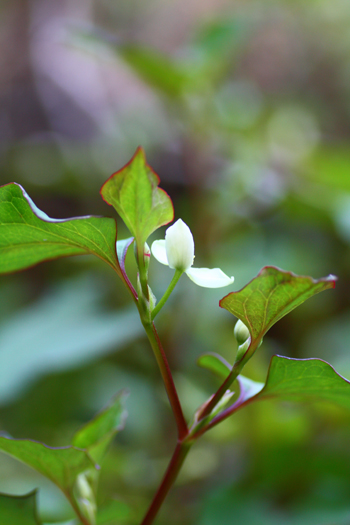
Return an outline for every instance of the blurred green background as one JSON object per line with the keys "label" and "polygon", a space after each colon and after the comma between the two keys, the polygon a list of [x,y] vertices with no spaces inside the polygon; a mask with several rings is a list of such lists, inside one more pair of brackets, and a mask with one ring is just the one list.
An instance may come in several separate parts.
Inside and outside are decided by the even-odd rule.
{"label": "blurred green background", "polygon": [[[320,357],[331,363],[339,373],[350,379],[350,121],[350,3],[346,0],[131,0],[120,2],[109,0],[1,0],[0,9],[0,184],[15,181],[23,185],[36,204],[52,217],[59,218],[91,214],[116,216],[98,195],[102,183],[129,160],[138,145],[143,145],[149,162],[174,201],[176,218],[181,217],[192,229],[196,244],[196,266],[220,267],[235,278],[235,291],[245,285],[266,264],[317,278],[333,273],[340,278],[337,287],[310,300],[272,328],[245,374],[263,382],[270,358],[275,353],[292,357]],[[129,388],[127,427],[115,441],[102,472],[99,500],[105,509],[99,523],[136,525],[145,512],[174,446],[176,431],[158,371],[126,291],[109,268],[93,258],[80,257],[49,262],[0,280],[0,429],[14,437],[41,440],[54,447],[68,444],[74,432],[123,387]],[[333,406],[265,402],[249,407],[210,432],[196,444],[160,515],[158,524],[208,525],[242,523],[253,525],[348,525],[350,521],[350,414]],[[203,352],[216,351],[232,362],[236,349],[232,333],[234,318],[218,307],[218,300],[229,291],[200,289],[184,277],[157,322],[188,419],[219,384],[208,372],[197,369],[196,358]],[[46,523],[71,520],[70,508],[52,484],[3,454],[0,458],[0,492],[22,494],[40,486],[40,514]],[[171,272],[153,259],[150,270],[153,290],[159,299],[171,277]],[[136,273],[131,253],[126,260],[131,277]],[[118,220],[120,239],[129,234]],[[149,240],[164,237],[161,230]]]}

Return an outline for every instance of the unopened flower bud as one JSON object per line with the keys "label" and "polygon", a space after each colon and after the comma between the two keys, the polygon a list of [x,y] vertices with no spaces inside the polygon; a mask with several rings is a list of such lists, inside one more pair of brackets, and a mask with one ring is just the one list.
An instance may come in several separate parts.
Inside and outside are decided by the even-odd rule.
{"label": "unopened flower bud", "polygon": [[239,319],[236,324],[234,328],[234,335],[236,339],[238,344],[241,345],[246,342],[246,340],[250,337],[250,333],[246,325]]}
{"label": "unopened flower bud", "polygon": [[171,268],[183,271],[187,270],[192,266],[194,257],[194,241],[190,228],[180,219],[174,224],[166,230],[165,240],[166,254],[169,266]]}
{"label": "unopened flower bud", "polygon": [[150,309],[151,311],[155,308],[157,301],[157,300],[150,287],[151,286],[148,286],[149,298]]}
{"label": "unopened flower bud", "polygon": [[76,483],[76,487],[78,494],[78,496],[84,499],[93,500],[94,496],[92,489],[84,473],[82,473],[77,476]]}

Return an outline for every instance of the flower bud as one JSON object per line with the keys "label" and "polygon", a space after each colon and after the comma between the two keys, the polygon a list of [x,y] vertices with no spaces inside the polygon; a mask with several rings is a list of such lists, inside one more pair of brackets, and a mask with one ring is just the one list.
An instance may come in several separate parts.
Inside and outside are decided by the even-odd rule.
{"label": "flower bud", "polygon": [[77,476],[76,483],[76,489],[79,497],[85,499],[92,500],[94,499],[94,495],[91,487],[84,473],[82,473]]}
{"label": "flower bud", "polygon": [[148,287],[149,297],[149,302],[151,312],[155,307],[157,302],[157,300],[150,287],[149,285]]}
{"label": "flower bud", "polygon": [[250,337],[250,333],[246,325],[239,319],[236,324],[234,328],[234,335],[236,339],[238,344],[241,345],[246,342],[246,340]]}
{"label": "flower bud", "polygon": [[166,254],[169,266],[171,268],[183,271],[187,270],[192,266],[194,257],[194,241],[190,228],[180,219],[166,230],[165,239]]}

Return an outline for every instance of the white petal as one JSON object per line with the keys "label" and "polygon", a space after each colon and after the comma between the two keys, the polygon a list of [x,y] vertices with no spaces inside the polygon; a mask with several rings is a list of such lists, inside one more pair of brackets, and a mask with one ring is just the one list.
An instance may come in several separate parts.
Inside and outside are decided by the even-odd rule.
{"label": "white petal", "polygon": [[166,253],[165,240],[157,240],[152,243],[152,245],[151,250],[154,257],[161,263],[165,265],[169,265]]}
{"label": "white petal", "polygon": [[228,277],[221,269],[217,268],[212,269],[204,268],[191,268],[186,271],[186,273],[193,282],[199,286],[210,288],[218,288],[226,286],[234,282],[234,277]]}
{"label": "white petal", "polygon": [[170,267],[171,268],[185,271],[192,266],[194,257],[194,240],[190,228],[180,219],[171,226],[171,227],[166,230],[165,238],[167,259]]}

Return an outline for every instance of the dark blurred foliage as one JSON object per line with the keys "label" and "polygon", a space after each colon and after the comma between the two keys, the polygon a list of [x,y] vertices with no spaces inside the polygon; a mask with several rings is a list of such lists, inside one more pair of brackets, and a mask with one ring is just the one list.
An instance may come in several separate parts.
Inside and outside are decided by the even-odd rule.
{"label": "dark blurred foliage", "polygon": [[[110,0],[3,0],[0,7],[0,184],[15,181],[23,185],[38,206],[54,218],[93,214],[115,216],[97,193],[104,180],[128,161],[139,144],[175,203],[175,213],[190,225],[196,241],[196,266],[218,266],[236,278],[234,290],[242,287],[266,264],[318,278],[333,272],[340,278],[336,289],[318,295],[279,322],[268,334],[261,349],[247,367],[246,375],[263,382],[273,353],[294,357],[322,357],[346,377],[350,377],[350,35],[350,3],[346,0],[235,0],[159,0],[114,2]],[[136,524],[146,510],[175,442],[175,428],[156,365],[126,293],[107,266],[88,257],[50,262],[0,280],[0,428],[11,435],[41,440],[51,445],[67,445],[74,431],[123,387],[130,388],[127,425],[111,449],[101,478],[100,505],[120,501],[104,523]],[[347,525],[350,521],[350,415],[332,406],[276,404],[267,401],[245,409],[197,442],[159,518],[159,524],[220,525],[245,522],[254,525]],[[187,416],[212,393],[218,382],[196,367],[196,358],[205,351],[217,351],[232,362],[236,349],[232,333],[234,319],[217,305],[226,290],[200,290],[184,276],[166,309],[159,316],[158,324]],[[70,510],[53,485],[3,454],[0,463],[0,491],[20,494],[41,486],[40,511],[46,522],[70,520]],[[152,260],[150,283],[159,298],[171,277],[171,271]],[[132,253],[127,258],[130,275],[136,274]],[[128,235],[123,223],[118,222],[120,239]]]}

